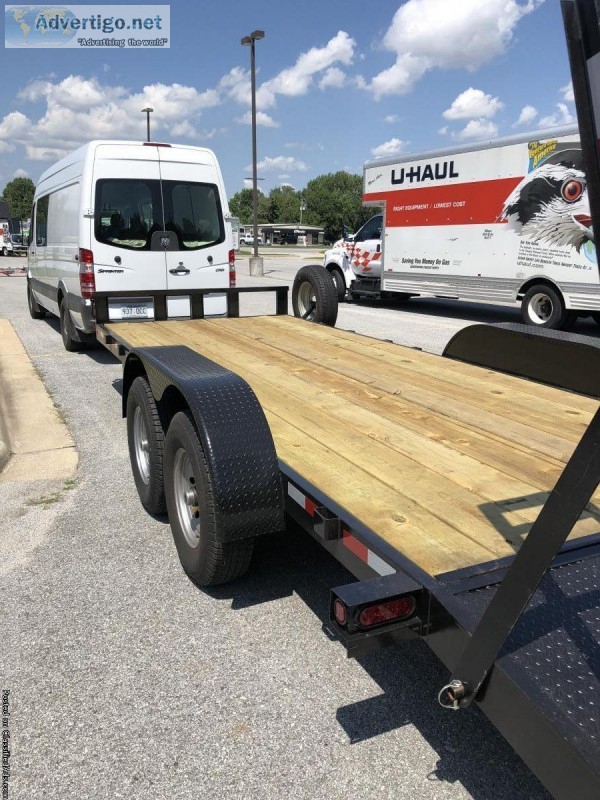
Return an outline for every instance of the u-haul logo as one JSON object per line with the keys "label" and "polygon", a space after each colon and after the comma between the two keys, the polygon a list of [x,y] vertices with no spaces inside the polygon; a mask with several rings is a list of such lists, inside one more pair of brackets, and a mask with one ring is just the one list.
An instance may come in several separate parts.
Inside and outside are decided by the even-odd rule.
{"label": "u-haul logo", "polygon": [[448,178],[458,178],[459,174],[454,165],[454,160],[448,161],[428,163],[424,166],[411,166],[410,169],[402,167],[398,173],[394,168],[391,173],[391,183],[395,185],[407,183],[415,183],[438,180],[444,180]]}

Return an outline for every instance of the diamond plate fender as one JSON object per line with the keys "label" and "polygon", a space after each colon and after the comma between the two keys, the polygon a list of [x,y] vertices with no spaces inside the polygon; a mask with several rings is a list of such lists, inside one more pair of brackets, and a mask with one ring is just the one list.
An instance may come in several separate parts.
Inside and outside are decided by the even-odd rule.
{"label": "diamond plate fender", "polygon": [[[278,531],[284,529],[284,502],[281,478],[274,444],[265,415],[252,389],[242,378],[212,361],[184,346],[162,346],[132,349],[124,366],[124,405],[132,380],[145,370],[155,399],[161,408],[178,392],[193,415],[211,475],[217,512],[217,539],[222,542],[244,539]],[[176,410],[180,410],[183,405],[180,400]]]}

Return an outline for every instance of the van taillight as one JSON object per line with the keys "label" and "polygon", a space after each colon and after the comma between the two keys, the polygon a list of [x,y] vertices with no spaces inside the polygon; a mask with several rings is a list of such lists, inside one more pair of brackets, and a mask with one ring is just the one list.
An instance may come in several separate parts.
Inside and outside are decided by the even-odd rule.
{"label": "van taillight", "polygon": [[229,288],[235,288],[236,284],[235,258],[235,252],[233,249],[229,251]]}
{"label": "van taillight", "polygon": [[95,282],[93,252],[90,250],[79,248],[79,262],[80,266],[79,271],[80,289],[82,298],[86,299],[90,299],[94,296],[96,289]]}

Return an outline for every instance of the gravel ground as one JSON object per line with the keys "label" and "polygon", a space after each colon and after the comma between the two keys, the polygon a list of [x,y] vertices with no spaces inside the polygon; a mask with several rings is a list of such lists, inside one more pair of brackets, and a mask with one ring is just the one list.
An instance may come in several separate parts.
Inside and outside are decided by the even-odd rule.
{"label": "gravel ground", "polygon": [[[120,364],[101,348],[81,355],[64,352],[55,318],[34,322],[27,314],[24,278],[0,278],[0,316],[10,318],[67,422],[81,456],[75,487],[58,487],[58,503],[31,504],[52,488],[32,483],[0,485],[1,533],[19,555],[3,564],[0,587],[0,688],[10,689],[11,800],[113,798],[268,800],[279,798],[393,800],[548,798],[538,782],[477,709],[455,715],[440,710],[435,695],[448,676],[443,667],[419,641],[356,660],[347,660],[341,646],[324,635],[329,588],[352,578],[313,541],[297,529],[260,540],[250,574],[231,586],[202,592],[190,583],[180,568],[167,523],[143,512],[130,475],[124,422],[120,416]],[[424,302],[412,312],[366,306],[341,308],[341,326],[436,350],[464,323],[465,308]],[[293,256],[269,260],[270,278],[287,282],[300,263]],[[487,313],[480,305],[466,309],[466,319]]]}

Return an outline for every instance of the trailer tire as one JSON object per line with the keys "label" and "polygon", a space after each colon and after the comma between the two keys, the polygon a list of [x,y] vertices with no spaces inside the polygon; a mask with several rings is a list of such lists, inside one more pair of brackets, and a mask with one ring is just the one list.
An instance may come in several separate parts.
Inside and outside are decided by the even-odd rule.
{"label": "trailer tire", "polygon": [[29,312],[32,319],[40,319],[44,318],[46,314],[46,310],[40,306],[34,298],[30,283],[28,280],[27,285],[27,297]]}
{"label": "trailer tire", "polygon": [[247,572],[252,556],[254,539],[248,538],[226,542],[219,542],[216,535],[218,523],[211,476],[201,443],[190,411],[176,413],[169,426],[165,441],[165,487],[166,503],[173,537],[183,569],[193,582],[200,586],[216,585],[231,581]]}
{"label": "trailer tire", "polygon": [[303,319],[333,327],[337,321],[338,305],[338,297],[336,285],[331,274],[320,265],[308,265],[300,269],[295,277],[292,290],[292,303],[294,315]]}
{"label": "trailer tire", "polygon": [[345,301],[347,289],[345,279],[341,270],[332,267],[329,271],[333,278],[337,294],[338,304]]}
{"label": "trailer tire", "polygon": [[147,512],[154,515],[163,515],[166,511],[164,483],[164,432],[156,403],[149,384],[145,377],[137,376],[131,385],[127,398],[126,414],[127,418],[127,438],[132,471],[140,501]]}
{"label": "trailer tire", "polygon": [[60,329],[63,342],[65,349],[69,352],[76,352],[81,351],[84,347],[83,343],[74,338],[73,333],[72,323],[68,309],[64,300],[61,300],[59,307]]}
{"label": "trailer tire", "polygon": [[568,313],[562,298],[557,290],[545,284],[538,284],[531,287],[524,295],[521,306],[521,313],[524,323],[542,328],[555,329],[561,329],[566,322]]}

